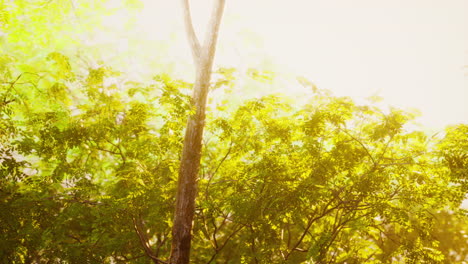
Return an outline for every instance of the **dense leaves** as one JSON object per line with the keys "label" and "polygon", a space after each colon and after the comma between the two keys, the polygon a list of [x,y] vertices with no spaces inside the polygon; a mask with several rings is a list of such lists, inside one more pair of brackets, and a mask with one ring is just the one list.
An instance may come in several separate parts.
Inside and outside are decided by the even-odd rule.
{"label": "dense leaves", "polygon": [[[376,107],[357,105],[348,98],[335,97],[319,89],[306,105],[297,110],[287,99],[272,95],[229,106],[229,100],[221,100],[208,117],[194,234],[193,257],[195,263],[284,263],[324,263],[453,262],[462,261],[466,252],[463,212],[456,210],[466,195],[467,127],[463,125],[448,128],[445,137],[428,138],[424,133],[404,128],[413,115],[394,109],[385,113]],[[53,60],[62,74],[48,74],[40,77],[18,71],[14,61],[3,68],[6,73],[2,86],[1,183],[1,258],[11,263],[37,263],[45,261],[77,263],[93,263],[120,262],[147,263],[153,258],[166,258],[168,254],[176,177],[185,120],[190,112],[188,92],[190,84],[161,75],[148,84],[126,81],[116,72],[104,67],[89,70],[87,75],[77,76],[67,63],[68,58],[58,53],[51,53],[43,61]],[[214,82],[220,89],[229,88],[226,97],[233,96],[235,79]]]}
{"label": "dense leaves", "polygon": [[[445,132],[434,136],[410,128],[414,115],[397,109],[382,110],[372,105],[358,105],[349,98],[336,96],[315,88],[307,104],[299,107],[290,99],[273,95],[241,101],[243,91],[236,77],[246,75],[249,83],[267,85],[275,79],[271,72],[254,69],[239,75],[234,68],[221,68],[216,72],[212,86],[216,97],[210,101],[199,181],[192,256],[193,263],[463,263],[468,261],[467,213],[459,207],[468,193],[468,126],[464,124],[448,127]],[[77,57],[68,56],[58,43],[51,49],[41,45],[50,38],[42,34],[38,46],[19,44],[23,24],[14,21],[34,17],[46,22],[48,13],[35,12],[21,17],[11,15],[27,8],[18,4],[0,10],[0,20],[10,39],[0,55],[0,213],[0,259],[5,263],[152,263],[167,259],[169,255],[177,173],[186,118],[192,111],[189,103],[191,84],[163,74],[155,76],[151,82],[139,83],[105,65],[79,65]],[[65,25],[55,24],[60,32]]]}

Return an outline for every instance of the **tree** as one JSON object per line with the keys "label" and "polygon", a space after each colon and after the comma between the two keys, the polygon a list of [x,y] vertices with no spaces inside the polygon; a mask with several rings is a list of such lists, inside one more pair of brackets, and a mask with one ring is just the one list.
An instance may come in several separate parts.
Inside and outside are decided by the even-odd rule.
{"label": "tree", "polygon": [[[198,187],[191,245],[193,263],[459,263],[468,261],[466,244],[467,212],[458,208],[468,192],[468,126],[461,124],[447,128],[446,132],[432,137],[407,127],[414,114],[395,109],[384,111],[372,105],[358,105],[349,98],[336,96],[316,88],[305,106],[295,106],[287,98],[272,95],[246,101],[237,99],[246,91],[235,88],[241,73],[232,68],[223,68],[214,72],[211,89],[224,89],[223,94],[207,106],[203,146],[197,183]],[[187,93],[193,85],[161,73],[148,83],[132,81],[128,76],[109,67],[80,68],[76,58],[56,47],[38,45],[30,49],[17,39],[33,37],[22,29],[22,19],[37,21],[27,16],[44,14],[39,10],[25,10],[27,17],[10,15],[10,26],[4,29],[14,40],[5,39],[0,56],[0,213],[0,259],[7,263],[132,263],[137,264],[166,263],[170,255],[177,180],[185,128],[190,114],[194,115],[194,102]],[[252,69],[240,81],[258,85],[270,77],[259,69]],[[40,18],[34,28],[47,30]]]}
{"label": "tree", "polygon": [[204,44],[201,46],[196,35],[192,24],[189,4],[189,0],[182,0],[183,11],[186,30],[191,49],[196,70],[196,78],[193,89],[192,104],[195,112],[190,115],[187,123],[181,161],[180,166],[174,219],[174,223],[172,231],[172,247],[170,261],[173,264],[189,263],[192,223],[194,217],[197,177],[200,164],[203,132],[205,120],[205,113],[208,90],[210,83],[211,74],[220,24],[225,4],[225,0],[217,0],[214,6],[212,15]]}

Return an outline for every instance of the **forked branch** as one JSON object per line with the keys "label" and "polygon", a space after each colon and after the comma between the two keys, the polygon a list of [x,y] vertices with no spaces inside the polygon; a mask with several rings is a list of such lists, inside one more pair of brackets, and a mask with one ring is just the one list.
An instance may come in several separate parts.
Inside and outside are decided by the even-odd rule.
{"label": "forked branch", "polygon": [[192,225],[195,209],[195,199],[197,191],[197,177],[200,164],[203,133],[205,118],[207,96],[210,83],[211,73],[218,33],[225,4],[225,0],[216,0],[213,8],[213,12],[208,26],[206,39],[203,47],[201,47],[196,36],[192,23],[188,0],[182,0],[182,4],[187,34],[195,64],[196,72],[196,78],[193,87],[193,91],[192,104],[195,109],[195,113],[189,116],[186,129],[179,171],[174,219],[172,230],[172,239],[170,264],[188,264],[191,244],[192,229]]}
{"label": "forked branch", "polygon": [[208,29],[204,40],[203,47],[201,46],[194,29],[192,16],[191,14],[189,0],[182,0],[182,4],[184,20],[185,27],[188,40],[189,41],[192,54],[195,65],[198,67],[201,58],[202,59],[213,58],[216,48],[215,49],[220,25],[225,4],[225,0],[221,0],[215,1],[210,20],[208,24]]}

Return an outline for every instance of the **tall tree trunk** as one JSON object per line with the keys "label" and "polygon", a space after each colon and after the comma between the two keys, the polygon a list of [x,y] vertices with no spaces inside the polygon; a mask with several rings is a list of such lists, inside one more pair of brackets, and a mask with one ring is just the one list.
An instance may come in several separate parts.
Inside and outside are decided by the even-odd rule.
{"label": "tall tree trunk", "polygon": [[188,0],[182,0],[184,15],[185,26],[193,57],[196,70],[196,78],[193,89],[192,104],[196,112],[188,118],[179,174],[174,221],[172,232],[172,244],[170,262],[172,264],[184,264],[189,263],[190,250],[191,244],[191,233],[195,207],[195,199],[197,192],[197,176],[200,164],[203,131],[205,120],[205,112],[207,96],[209,87],[212,68],[219,28],[225,4],[225,0],[216,0],[211,18],[209,22],[206,38],[203,46],[200,45],[195,33],[193,27]]}

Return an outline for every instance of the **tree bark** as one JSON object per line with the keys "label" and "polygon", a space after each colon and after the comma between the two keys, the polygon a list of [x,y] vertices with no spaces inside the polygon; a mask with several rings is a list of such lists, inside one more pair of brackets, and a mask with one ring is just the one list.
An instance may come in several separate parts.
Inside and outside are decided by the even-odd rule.
{"label": "tree bark", "polygon": [[225,4],[225,0],[217,0],[214,5],[212,15],[210,20],[204,45],[200,46],[193,28],[188,0],[182,0],[182,4],[187,35],[190,44],[194,62],[196,69],[196,77],[193,89],[192,104],[195,110],[194,114],[190,116],[187,123],[179,173],[174,220],[172,231],[172,242],[170,264],[184,264],[189,263],[190,250],[191,246],[191,233],[195,207],[195,199],[197,192],[197,178],[200,165],[203,132],[205,120],[205,112],[207,96],[210,82],[212,68],[220,24]]}

